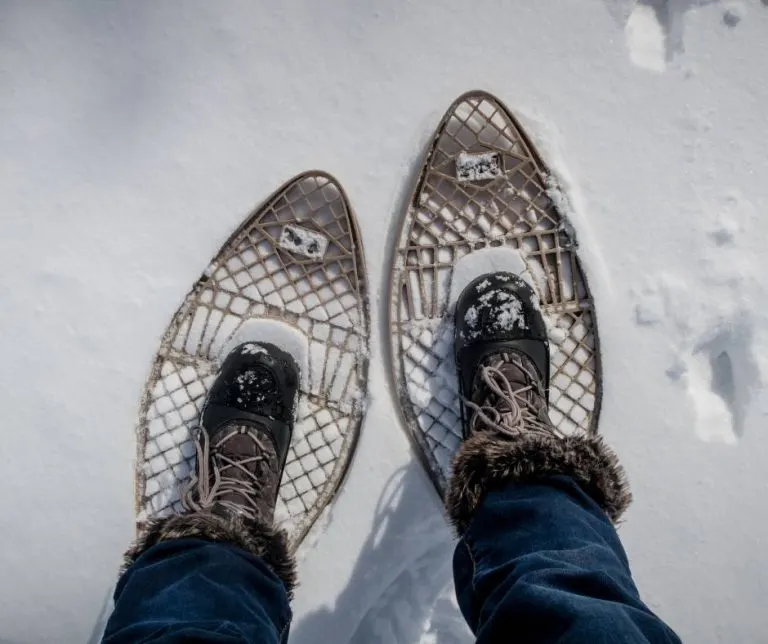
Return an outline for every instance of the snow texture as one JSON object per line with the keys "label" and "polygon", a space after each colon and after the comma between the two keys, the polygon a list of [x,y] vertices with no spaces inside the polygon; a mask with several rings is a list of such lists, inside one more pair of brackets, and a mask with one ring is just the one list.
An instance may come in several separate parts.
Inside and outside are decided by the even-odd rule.
{"label": "snow texture", "polygon": [[640,3],[635,8],[627,21],[625,31],[630,58],[636,66],[656,72],[663,72],[666,67],[665,54],[665,36],[663,28],[659,22],[653,6]]}
{"label": "snow texture", "polygon": [[[498,272],[507,272],[516,274],[530,284],[537,291],[541,286],[532,276],[521,253],[509,248],[483,248],[463,257],[455,264],[450,287],[448,310],[454,309],[459,296],[469,284],[480,275]],[[477,285],[478,292],[487,287],[490,283],[484,281]]]}
{"label": "snow texture", "polygon": [[[641,595],[690,642],[764,642],[768,619],[764,606],[768,559],[765,501],[768,327],[768,224],[767,9],[759,0],[725,4],[714,0],[553,0],[547,4],[514,0],[481,10],[468,1],[360,3],[302,0],[294,3],[112,2],[35,3],[11,0],[2,4],[0,67],[2,152],[0,238],[0,395],[6,428],[0,458],[3,504],[0,557],[0,641],[14,643],[88,641],[114,581],[121,553],[133,534],[134,426],[139,395],[163,329],[205,263],[254,205],[296,172],[319,165],[341,179],[358,214],[371,277],[373,338],[381,338],[393,231],[426,144],[445,108],[462,92],[478,85],[495,93],[519,114],[572,202],[580,252],[597,305],[605,383],[600,428],[628,468],[637,499],[620,531]],[[411,450],[389,391],[384,346],[372,343],[369,411],[346,485],[302,556],[291,642],[468,643],[472,641],[450,594],[451,537],[433,490]]]}

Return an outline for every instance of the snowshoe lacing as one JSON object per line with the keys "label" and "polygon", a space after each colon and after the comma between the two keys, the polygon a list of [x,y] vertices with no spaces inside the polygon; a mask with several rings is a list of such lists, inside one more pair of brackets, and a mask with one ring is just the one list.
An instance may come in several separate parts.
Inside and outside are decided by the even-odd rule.
{"label": "snowshoe lacing", "polygon": [[[181,504],[188,511],[213,510],[217,507],[253,520],[271,518],[263,515],[270,513],[271,501],[264,498],[265,488],[274,490],[276,486],[276,475],[271,462],[275,459],[274,448],[269,445],[269,439],[260,434],[258,430],[247,426],[240,425],[223,431],[223,436],[211,447],[211,440],[205,428],[200,428],[195,438],[197,457],[197,467],[181,496]],[[233,438],[243,434],[247,435],[257,448],[254,456],[240,457],[234,449],[232,454],[228,454],[224,449]]]}
{"label": "snowshoe lacing", "polygon": [[[532,364],[518,354],[501,353],[494,355],[488,363],[480,366],[476,378],[480,377],[477,386],[485,389],[480,405],[464,397],[464,403],[473,413],[470,420],[470,432],[481,431],[494,431],[509,437],[516,437],[525,432],[534,432],[563,437],[562,433],[554,427],[548,415],[545,392],[541,380]],[[515,387],[509,378],[512,374],[522,376],[520,384],[515,378]]]}

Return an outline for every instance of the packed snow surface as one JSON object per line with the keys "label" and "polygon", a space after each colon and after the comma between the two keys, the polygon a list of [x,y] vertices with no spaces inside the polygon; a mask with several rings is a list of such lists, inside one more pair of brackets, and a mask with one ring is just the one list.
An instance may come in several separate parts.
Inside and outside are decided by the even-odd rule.
{"label": "packed snow surface", "polygon": [[10,0],[2,4],[0,51],[0,192],[3,202],[0,220],[0,393],[5,429],[0,459],[3,507],[0,535],[0,641],[11,643],[88,641],[103,610],[134,523],[133,466],[138,398],[163,331],[195,279],[246,214],[283,181],[306,169],[321,168],[341,179],[359,219],[372,292],[370,400],[358,450],[343,491],[303,547],[291,643],[471,643],[451,593],[451,537],[438,500],[405,435],[388,384],[384,296],[397,223],[416,178],[424,150],[443,113],[459,94],[476,86],[491,91],[516,112],[558,177],[596,302],[605,380],[600,432],[615,446],[631,476],[636,500],[620,530],[642,595],[688,642],[764,642],[768,622],[764,601],[768,578],[766,383],[768,376],[768,181],[768,9],[762,1],[511,0],[503,3],[340,2],[245,3],[93,1],[45,3]]}

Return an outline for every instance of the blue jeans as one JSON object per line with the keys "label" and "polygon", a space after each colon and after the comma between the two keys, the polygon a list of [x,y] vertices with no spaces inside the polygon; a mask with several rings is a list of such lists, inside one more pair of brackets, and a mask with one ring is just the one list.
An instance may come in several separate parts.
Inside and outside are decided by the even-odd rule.
{"label": "blue jeans", "polygon": [[[674,633],[642,603],[632,580],[627,559],[613,526],[597,505],[568,477],[553,477],[534,484],[512,484],[489,493],[457,547],[454,559],[455,584],[460,607],[479,643],[533,642],[582,643],[620,642],[627,643],[680,642]],[[115,609],[106,628],[104,641],[110,644],[149,642],[196,642],[274,644],[286,640],[290,616],[287,594],[281,582],[259,559],[230,546],[189,539],[159,543],[145,552],[120,580],[115,595]]]}
{"label": "blue jeans", "polygon": [[508,641],[569,644],[619,642],[626,644],[668,642],[679,643],[678,636],[644,605],[632,580],[627,558],[614,528],[597,504],[569,477],[555,476],[537,483],[511,484],[488,494],[456,549],[454,557],[454,578],[460,609],[480,644],[494,644]]}
{"label": "blue jeans", "polygon": [[156,544],[143,553],[121,578],[115,590],[115,607],[106,627],[103,642],[109,644],[170,643],[231,644],[274,644],[287,641],[291,615],[287,594],[283,583],[261,560],[234,546],[195,539],[180,539]]}

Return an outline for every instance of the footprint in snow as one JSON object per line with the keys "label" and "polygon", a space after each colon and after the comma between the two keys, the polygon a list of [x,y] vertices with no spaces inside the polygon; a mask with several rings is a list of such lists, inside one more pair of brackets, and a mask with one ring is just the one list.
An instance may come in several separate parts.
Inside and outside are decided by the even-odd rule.
{"label": "footprint in snow", "polygon": [[[687,12],[720,2],[716,0],[604,0],[608,10],[624,27],[626,44],[631,62],[642,69],[658,72],[664,72],[670,62],[685,52],[685,25]],[[746,11],[743,2],[729,2],[723,6],[722,17],[723,24],[730,28],[735,28],[744,18]],[[768,0],[763,0],[763,5],[768,5]]]}
{"label": "footprint in snow", "polygon": [[759,305],[763,301],[760,274],[757,266],[738,244],[744,225],[733,208],[733,197],[727,197],[725,210],[708,230],[700,248],[698,283],[670,273],[654,274],[636,291],[635,323],[642,327],[658,327],[673,346],[667,376],[683,388],[694,418],[696,435],[703,441],[734,444],[743,436],[752,397],[768,378],[768,365],[762,357],[768,338],[763,338],[760,330],[766,326]]}

